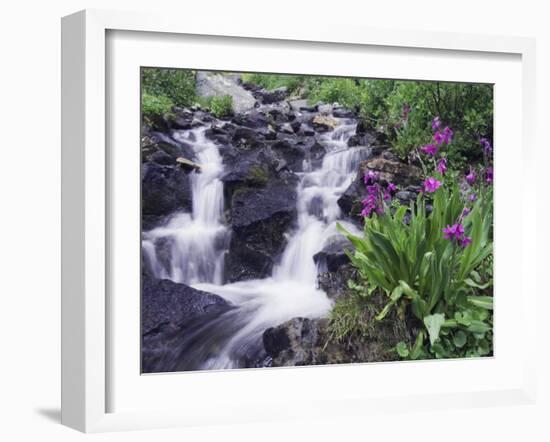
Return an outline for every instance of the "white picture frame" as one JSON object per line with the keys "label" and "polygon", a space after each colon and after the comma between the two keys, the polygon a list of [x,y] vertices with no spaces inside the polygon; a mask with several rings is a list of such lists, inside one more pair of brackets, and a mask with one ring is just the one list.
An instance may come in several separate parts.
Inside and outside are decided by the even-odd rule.
{"label": "white picture frame", "polygon": [[[307,407],[277,404],[259,407],[245,397],[233,399],[232,408],[224,412],[221,408],[207,417],[198,406],[193,414],[189,410],[109,411],[108,397],[111,389],[109,370],[112,358],[107,330],[111,319],[108,296],[108,248],[110,231],[107,227],[110,200],[107,171],[108,167],[107,98],[109,91],[106,78],[108,32],[150,32],[174,35],[211,36],[261,40],[267,39],[291,45],[295,42],[309,42],[313,44],[338,44],[340,48],[362,46],[408,50],[423,49],[431,51],[476,53],[481,58],[486,54],[508,54],[521,58],[521,145],[522,175],[527,176],[534,167],[535,45],[533,39],[408,31],[394,31],[336,26],[329,29],[306,25],[293,30],[251,23],[245,27],[210,22],[199,17],[183,24],[175,17],[138,13],[85,10],[62,19],[62,365],[62,424],[87,432],[208,424],[215,415],[216,422],[245,422],[277,419],[334,416],[336,402],[339,414],[366,414],[375,410],[395,411],[527,403],[533,403],[535,392],[534,341],[535,322],[525,314],[517,317],[524,349],[518,356],[520,369],[516,370],[517,376],[497,388],[466,390],[459,392],[431,391],[426,394],[401,394],[390,389],[387,394],[373,398],[368,396],[313,398]],[[522,203],[521,219],[521,308],[536,304],[535,266],[529,266],[527,256],[535,256],[536,194],[522,187],[517,191]],[[412,373],[419,368],[414,363],[401,368]],[[287,379],[293,375],[291,370],[283,370]],[[451,362],[440,370],[452,370]],[[222,382],[221,373],[211,373]],[[356,365],[355,373],[366,368]]]}

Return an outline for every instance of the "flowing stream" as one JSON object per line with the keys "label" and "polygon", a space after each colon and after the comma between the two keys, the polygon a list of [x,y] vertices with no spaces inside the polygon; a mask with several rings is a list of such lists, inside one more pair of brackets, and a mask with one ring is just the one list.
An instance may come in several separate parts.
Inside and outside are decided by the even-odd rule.
{"label": "flowing stream", "polygon": [[[181,338],[178,344],[182,351],[177,370],[237,368],[247,366],[265,358],[262,341],[263,330],[296,317],[322,317],[331,309],[331,302],[323,291],[317,288],[318,269],[312,257],[337,236],[336,221],[341,215],[337,200],[353,181],[360,161],[366,158],[369,153],[366,148],[347,147],[347,141],[355,132],[356,124],[349,120],[341,120],[341,124],[335,129],[324,134],[319,141],[328,150],[320,165],[305,160],[297,189],[297,223],[289,233],[289,239],[279,264],[274,267],[271,277],[223,285],[223,257],[227,242],[228,229],[223,224],[223,185],[220,178],[223,174],[223,163],[216,144],[204,137],[205,128],[178,132],[175,136],[191,145],[195,154],[195,161],[201,165],[201,173],[192,172],[193,212],[176,214],[167,225],[144,233],[143,248],[155,277],[171,279],[220,296],[237,307],[204,324],[198,326]],[[354,225],[343,222],[348,229],[355,231]],[[165,244],[160,253],[158,243]]]}

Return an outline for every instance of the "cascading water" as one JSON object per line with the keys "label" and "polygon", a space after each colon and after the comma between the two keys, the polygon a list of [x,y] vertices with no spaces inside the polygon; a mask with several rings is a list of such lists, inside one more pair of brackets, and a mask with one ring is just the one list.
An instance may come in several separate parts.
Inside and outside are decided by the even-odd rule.
{"label": "cascading water", "polygon": [[[297,189],[297,225],[290,235],[280,262],[273,270],[272,277],[259,280],[252,280],[222,285],[223,263],[223,239],[227,232],[221,221],[223,210],[223,190],[220,178],[223,167],[217,146],[204,138],[204,130],[182,131],[179,135],[193,146],[197,161],[201,166],[201,173],[193,174],[193,214],[178,214],[166,226],[155,229],[145,234],[143,247],[155,276],[189,284],[196,288],[220,295],[236,307],[208,323],[198,327],[180,339],[181,358],[177,370],[239,368],[261,359],[263,355],[262,335],[265,329],[296,317],[320,317],[328,313],[332,304],[324,292],[317,288],[318,270],[313,258],[337,234],[336,223],[341,214],[337,201],[354,179],[359,162],[369,154],[365,147],[349,148],[347,144],[349,137],[355,133],[356,123],[343,121],[336,129],[327,133],[319,140],[327,150],[320,166],[306,160]],[[169,266],[162,265],[154,244],[163,239],[169,239],[171,243]],[[349,230],[354,231],[354,225],[343,222]]]}
{"label": "cascading water", "polygon": [[[193,149],[196,161],[200,166],[200,172],[195,171],[191,173],[192,197],[192,213],[180,213],[173,216],[166,226],[156,228],[146,233],[143,239],[143,248],[156,277],[190,285],[205,282],[221,284],[223,279],[223,243],[228,231],[222,222],[223,212],[223,184],[220,179],[223,172],[222,158],[216,144],[205,137],[206,127],[186,131],[176,131],[173,136],[176,140],[190,144]],[[163,266],[160,262],[155,244],[160,244],[168,248],[167,265]]]}

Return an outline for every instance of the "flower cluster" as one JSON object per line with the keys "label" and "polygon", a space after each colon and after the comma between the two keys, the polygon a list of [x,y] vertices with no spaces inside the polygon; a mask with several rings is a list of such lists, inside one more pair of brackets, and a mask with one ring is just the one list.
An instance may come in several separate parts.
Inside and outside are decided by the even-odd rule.
{"label": "flower cluster", "polygon": [[369,170],[363,176],[367,192],[367,196],[362,201],[363,208],[361,212],[361,216],[368,217],[374,212],[380,215],[384,213],[384,201],[388,201],[391,200],[392,194],[397,191],[396,184],[390,183],[384,188],[379,181],[379,174]]}
{"label": "flower cluster", "polygon": [[482,146],[483,150],[486,155],[490,155],[491,154],[493,149],[491,144],[489,140],[488,139],[483,137],[484,138],[480,138],[480,143]]}
{"label": "flower cluster", "polygon": [[440,181],[433,177],[430,177],[425,180],[423,184],[423,188],[424,192],[430,193],[434,193],[442,184],[441,181]]}
{"label": "flower cluster", "polygon": [[443,228],[444,238],[454,243],[459,244],[462,248],[467,247],[471,243],[472,239],[465,235],[464,226],[460,222],[452,225],[447,225],[447,227]]}

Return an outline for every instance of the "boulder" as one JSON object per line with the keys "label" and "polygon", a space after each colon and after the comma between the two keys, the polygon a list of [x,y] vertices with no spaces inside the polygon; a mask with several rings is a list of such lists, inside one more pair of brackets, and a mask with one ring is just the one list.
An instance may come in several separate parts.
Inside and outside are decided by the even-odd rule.
{"label": "boulder", "polygon": [[161,219],[177,211],[185,211],[190,212],[192,209],[192,193],[190,179],[188,173],[174,163],[170,166],[151,161],[142,164],[142,218],[144,230],[148,230],[155,226]]}
{"label": "boulder", "polygon": [[232,306],[219,296],[198,290],[183,284],[179,284],[168,280],[155,279],[144,272],[142,279],[141,312],[142,353],[142,372],[146,373],[157,372],[174,371],[181,354],[181,337],[185,335],[186,330],[194,329],[200,324],[206,323],[212,319],[230,310]]}
{"label": "boulder", "polygon": [[376,293],[371,296],[360,312],[363,324],[373,324],[364,328],[360,333],[354,332],[338,337],[332,332],[329,318],[294,318],[282,324],[266,329],[263,335],[263,341],[266,352],[271,359],[271,367],[308,365],[375,362],[399,360],[396,352],[392,350],[398,342],[403,341],[411,345],[414,337],[417,333],[419,325],[409,313],[404,320],[398,317],[395,310],[391,311],[383,321],[376,321],[375,316],[388,301],[384,294]]}
{"label": "boulder", "polygon": [[197,95],[202,97],[217,96],[219,97],[229,95],[232,97],[232,108],[235,113],[244,112],[255,107],[256,100],[250,91],[245,90],[237,81],[237,76],[231,75],[224,75],[220,73],[200,71],[196,73],[196,91]]}
{"label": "boulder", "polygon": [[327,240],[322,250],[313,256],[313,258],[318,268],[322,272],[335,272],[342,266],[350,262],[345,250],[353,250],[353,246],[349,240],[344,236],[340,234],[337,234]]}
{"label": "boulder", "polygon": [[313,118],[312,123],[313,128],[318,132],[325,132],[333,129],[339,126],[339,121],[329,116],[318,115]]}
{"label": "boulder", "polygon": [[263,341],[267,354],[271,356],[272,360],[272,366],[292,366],[311,365],[316,363],[315,352],[316,346],[318,342],[318,329],[316,321],[306,318],[294,318],[289,321],[279,326],[268,328],[263,335]]}
{"label": "boulder", "polygon": [[290,137],[283,140],[274,141],[271,145],[271,149],[283,159],[284,159],[290,169],[298,172],[302,170],[303,160],[305,157],[306,153],[302,145],[294,137]]}
{"label": "boulder", "polygon": [[263,104],[270,104],[278,102],[285,100],[288,95],[288,89],[285,87],[280,87],[275,89],[269,90],[264,89],[258,90],[254,92],[254,96]]}
{"label": "boulder", "polygon": [[378,172],[382,181],[394,183],[401,186],[416,185],[421,181],[422,171],[419,167],[402,162],[395,158],[389,159],[386,154],[385,156],[374,157],[363,162],[361,165],[363,173],[368,170]]}
{"label": "boulder", "polygon": [[294,222],[296,215],[296,193],[295,184],[289,184],[275,183],[264,189],[242,188],[233,193],[231,204],[230,215],[232,232],[228,252],[226,256],[226,279],[231,282],[250,279],[264,278],[271,275],[273,266],[286,244],[285,234]]}

